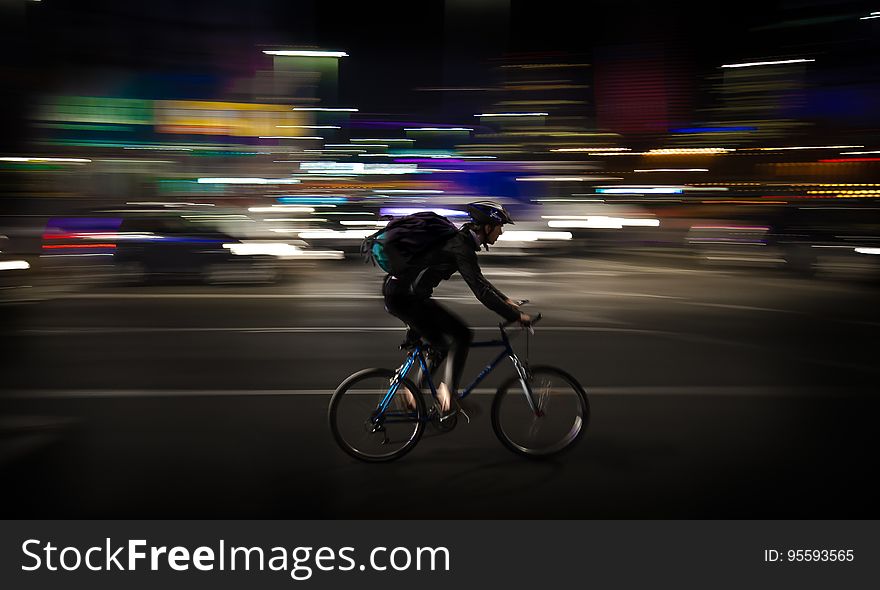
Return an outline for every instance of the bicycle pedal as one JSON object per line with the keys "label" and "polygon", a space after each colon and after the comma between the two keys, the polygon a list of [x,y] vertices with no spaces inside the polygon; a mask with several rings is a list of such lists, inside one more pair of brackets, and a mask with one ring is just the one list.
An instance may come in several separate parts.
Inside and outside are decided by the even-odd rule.
{"label": "bicycle pedal", "polygon": [[451,410],[444,414],[437,410],[438,418],[438,422],[442,423],[446,422],[458,416],[461,411],[460,409],[454,409],[456,410]]}

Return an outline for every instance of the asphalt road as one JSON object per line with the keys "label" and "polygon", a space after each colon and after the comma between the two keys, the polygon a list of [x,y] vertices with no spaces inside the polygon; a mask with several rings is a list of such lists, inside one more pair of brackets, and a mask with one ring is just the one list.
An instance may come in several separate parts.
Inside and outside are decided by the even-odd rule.
{"label": "asphalt road", "polygon": [[[4,386],[0,399],[0,461],[3,517],[114,517],[417,518],[877,518],[871,474],[879,445],[873,436],[878,368],[876,288],[828,277],[813,281],[759,270],[700,268],[670,260],[554,260],[505,265],[489,259],[485,274],[511,298],[527,298],[547,317],[528,347],[532,363],[561,365],[586,386],[594,414],[586,437],[573,451],[547,463],[523,460],[506,451],[493,437],[488,418],[489,395],[476,396],[484,411],[446,435],[429,430],[416,450],[398,463],[377,466],[358,463],[335,448],[324,419],[330,393],[342,379],[359,368],[398,364],[402,326],[383,312],[377,271],[354,263],[335,263],[304,270],[290,282],[272,287],[171,285],[143,288],[99,287],[58,288],[27,303],[2,306],[7,353],[0,360]],[[492,337],[498,319],[476,302],[461,281],[449,281],[436,294],[477,329],[477,338]],[[512,372],[505,366],[482,387],[491,388]],[[469,375],[489,354],[472,353]]]}

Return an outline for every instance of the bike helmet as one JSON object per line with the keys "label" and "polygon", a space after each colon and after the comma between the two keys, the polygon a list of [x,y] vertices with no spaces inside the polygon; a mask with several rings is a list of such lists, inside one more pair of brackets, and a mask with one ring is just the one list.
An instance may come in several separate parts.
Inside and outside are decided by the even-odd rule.
{"label": "bike helmet", "polygon": [[491,201],[476,201],[468,204],[466,208],[467,212],[475,223],[479,225],[489,224],[494,225],[515,224],[511,217],[501,204]]}

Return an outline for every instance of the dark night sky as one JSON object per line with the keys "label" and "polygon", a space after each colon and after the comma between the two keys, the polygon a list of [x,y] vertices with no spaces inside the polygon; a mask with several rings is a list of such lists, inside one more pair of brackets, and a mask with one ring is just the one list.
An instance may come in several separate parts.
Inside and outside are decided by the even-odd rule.
{"label": "dark night sky", "polygon": [[[258,49],[267,45],[312,45],[349,52],[341,64],[341,100],[374,111],[397,111],[415,108],[427,95],[412,88],[449,84],[457,69],[472,66],[473,59],[461,61],[470,49],[518,53],[558,50],[591,59],[593,48],[612,44],[659,43],[682,53],[697,74],[728,60],[834,49],[871,33],[856,17],[878,7],[870,2],[833,2],[829,0],[748,0],[731,3],[702,1],[668,2],[625,0],[511,0],[510,22],[499,24],[498,18],[479,16],[479,8],[499,0],[450,0],[465,4],[473,15],[451,23],[445,14],[444,2],[438,0],[353,2],[321,0],[154,0],[137,4],[110,0],[51,0],[28,4],[27,40],[31,49],[27,58],[36,89],[71,90],[64,86],[80,80],[81,65],[125,74],[157,72],[225,77],[246,76],[269,62]],[[789,20],[831,15],[850,15],[847,21],[759,32],[752,28]]]}

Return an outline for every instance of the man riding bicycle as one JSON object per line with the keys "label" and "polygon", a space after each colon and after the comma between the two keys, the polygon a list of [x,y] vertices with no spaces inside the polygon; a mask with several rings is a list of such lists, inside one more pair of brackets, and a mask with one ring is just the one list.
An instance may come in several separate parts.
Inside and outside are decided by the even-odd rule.
{"label": "man riding bicycle", "polygon": [[[473,340],[473,333],[463,320],[430,297],[441,281],[449,279],[455,272],[459,273],[481,303],[508,321],[528,325],[533,319],[527,314],[521,313],[516,304],[499,291],[483,276],[476,255],[481,246],[488,250],[488,246],[495,244],[502,233],[504,224],[514,224],[511,216],[500,204],[490,201],[479,201],[466,205],[471,220],[441,246],[435,248],[420,258],[410,280],[388,274],[382,284],[386,311],[408,324],[410,331],[408,340],[424,337],[446,360],[444,378],[438,388],[438,398],[441,414],[446,415],[451,411],[452,395],[457,392],[470,345]],[[405,397],[410,400],[412,393],[405,391]]]}

